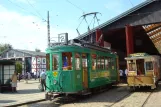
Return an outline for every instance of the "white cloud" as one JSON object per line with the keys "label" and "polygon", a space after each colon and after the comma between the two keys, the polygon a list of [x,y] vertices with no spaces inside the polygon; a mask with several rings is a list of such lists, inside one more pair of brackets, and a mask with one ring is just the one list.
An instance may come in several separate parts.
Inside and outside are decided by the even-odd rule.
{"label": "white cloud", "polygon": [[[24,49],[33,50],[36,48],[38,48],[42,50],[43,51],[45,51],[47,44],[47,29],[46,22],[42,22],[42,20],[34,16],[26,16],[14,11],[10,11],[5,8],[2,6],[0,6],[0,28],[1,30],[0,35],[1,43],[10,43],[15,48],[20,49]],[[71,39],[77,36],[76,31],[69,28],[53,28],[51,25],[51,36],[57,36],[58,33],[62,33],[67,32],[69,36],[70,40]],[[5,38],[3,37],[6,36]]]}

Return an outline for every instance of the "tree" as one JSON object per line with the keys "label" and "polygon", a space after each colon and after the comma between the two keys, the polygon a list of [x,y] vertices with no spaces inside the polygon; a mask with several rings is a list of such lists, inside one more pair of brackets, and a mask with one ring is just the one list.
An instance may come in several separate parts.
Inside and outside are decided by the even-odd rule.
{"label": "tree", "polygon": [[37,52],[41,52],[41,50],[37,48],[34,50]]}
{"label": "tree", "polygon": [[0,44],[0,53],[9,48],[13,49],[11,48],[13,48],[12,45],[8,44]]}
{"label": "tree", "polygon": [[16,61],[16,72],[21,74],[22,72],[22,63],[20,61]]}

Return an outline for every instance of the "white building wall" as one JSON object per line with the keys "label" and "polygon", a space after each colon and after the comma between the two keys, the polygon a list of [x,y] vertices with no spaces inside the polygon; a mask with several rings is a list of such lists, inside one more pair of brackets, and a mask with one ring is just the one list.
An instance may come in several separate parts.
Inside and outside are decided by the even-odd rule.
{"label": "white building wall", "polygon": [[32,57],[32,73],[35,72],[37,72],[38,75],[38,71],[40,74],[42,71],[46,71],[46,57],[36,56],[38,57]]}

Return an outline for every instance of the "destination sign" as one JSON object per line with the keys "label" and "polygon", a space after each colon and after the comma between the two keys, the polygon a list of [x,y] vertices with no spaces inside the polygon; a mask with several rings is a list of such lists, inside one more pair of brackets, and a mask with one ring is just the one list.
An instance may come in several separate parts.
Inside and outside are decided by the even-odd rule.
{"label": "destination sign", "polygon": [[129,57],[135,57],[146,56],[149,54],[145,53],[136,53],[134,54],[130,54]]}

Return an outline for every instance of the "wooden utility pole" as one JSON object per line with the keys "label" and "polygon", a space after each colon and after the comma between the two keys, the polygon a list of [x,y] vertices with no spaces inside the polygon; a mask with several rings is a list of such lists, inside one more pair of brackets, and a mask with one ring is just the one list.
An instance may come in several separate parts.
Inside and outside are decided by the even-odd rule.
{"label": "wooden utility pole", "polygon": [[47,36],[48,34],[47,43],[47,47],[51,46],[50,45],[50,28],[49,15],[49,10],[47,13]]}

